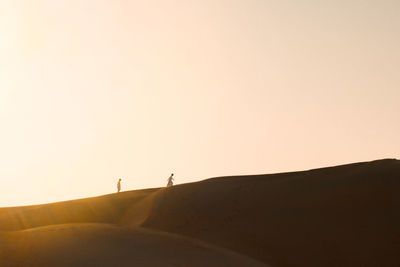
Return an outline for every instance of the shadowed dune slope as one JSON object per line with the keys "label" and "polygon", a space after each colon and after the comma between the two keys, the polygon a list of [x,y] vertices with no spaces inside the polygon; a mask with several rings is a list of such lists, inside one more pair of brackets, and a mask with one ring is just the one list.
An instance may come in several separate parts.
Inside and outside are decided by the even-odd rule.
{"label": "shadowed dune slope", "polygon": [[[208,265],[201,257],[207,257],[220,266],[249,266],[257,263],[236,253],[276,266],[400,266],[400,161],[388,159],[299,172],[277,174],[212,178],[199,182],[175,186],[171,188],[140,190],[87,199],[26,207],[0,208],[0,258],[12,263],[16,258],[40,264],[53,262],[54,255],[60,258],[72,255],[73,266],[84,266],[93,255],[108,253],[109,262],[104,261],[104,266],[131,264],[141,265],[147,257],[165,259],[165,265],[155,261],[148,266],[176,266],[197,262]],[[79,253],[76,248],[80,248],[82,243],[90,246],[98,243],[87,253]],[[162,247],[172,243],[170,253],[164,253]],[[215,247],[228,249],[233,253],[217,251]],[[141,252],[135,256],[127,256],[133,251]],[[29,240],[22,247],[20,240]],[[145,252],[154,248],[154,254]],[[232,255],[233,263],[227,255]]]}
{"label": "shadowed dune slope", "polygon": [[[266,175],[216,178],[160,190],[141,201],[147,205],[139,205],[128,211],[120,223],[137,225],[175,233],[198,239],[236,251],[267,263],[279,266],[400,266],[400,166],[400,161],[389,159],[300,172]],[[136,220],[139,213],[140,220]]]}
{"label": "shadowed dune slope", "polygon": [[86,224],[76,223],[70,224],[49,226],[34,228],[22,231],[3,233],[2,238],[10,245],[6,246],[0,244],[0,266],[58,267],[111,266],[196,266],[200,267],[206,266],[262,267],[266,265],[233,252],[204,244],[182,237],[166,233],[162,233],[139,228],[133,229],[119,227],[107,224],[88,223]]}

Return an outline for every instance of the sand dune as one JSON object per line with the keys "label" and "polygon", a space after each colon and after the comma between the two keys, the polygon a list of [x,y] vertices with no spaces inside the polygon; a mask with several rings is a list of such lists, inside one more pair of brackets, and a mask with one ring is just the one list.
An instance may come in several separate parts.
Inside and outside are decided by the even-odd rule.
{"label": "sand dune", "polygon": [[0,208],[0,231],[21,230],[36,227],[57,224],[92,222],[97,223],[113,223],[117,221],[120,216],[136,202],[150,194],[155,192],[159,189],[142,190],[118,193],[98,197],[69,201],[40,205],[22,207]]}
{"label": "sand dune", "polygon": [[133,191],[87,199],[27,207],[5,208],[0,209],[0,266],[221,266],[400,266],[400,161],[388,159],[299,172],[266,175],[222,177],[167,188]]}
{"label": "sand dune", "polygon": [[71,224],[47,226],[9,233],[3,237],[9,244],[7,248],[2,250],[3,255],[2,262],[11,263],[17,266],[147,266],[266,266],[261,263],[235,253],[171,234],[152,231],[140,228],[129,229],[107,224],[86,223],[88,224],[77,223],[79,224]]}

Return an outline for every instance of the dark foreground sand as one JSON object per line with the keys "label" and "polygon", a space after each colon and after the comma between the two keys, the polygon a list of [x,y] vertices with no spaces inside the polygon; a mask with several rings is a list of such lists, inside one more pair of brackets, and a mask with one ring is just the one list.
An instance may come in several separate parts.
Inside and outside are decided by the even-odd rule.
{"label": "dark foreground sand", "polygon": [[43,205],[0,209],[0,266],[400,266],[400,161],[390,159],[300,172],[269,175],[223,177],[167,188],[132,191],[92,198]]}
{"label": "dark foreground sand", "polygon": [[3,237],[7,245],[3,245],[2,250],[3,255],[1,266],[112,266],[250,266],[257,267],[266,265],[249,258],[230,251],[185,238],[176,235],[139,228],[131,229],[105,224],[87,223],[85,224],[70,224],[47,226],[5,234]]}

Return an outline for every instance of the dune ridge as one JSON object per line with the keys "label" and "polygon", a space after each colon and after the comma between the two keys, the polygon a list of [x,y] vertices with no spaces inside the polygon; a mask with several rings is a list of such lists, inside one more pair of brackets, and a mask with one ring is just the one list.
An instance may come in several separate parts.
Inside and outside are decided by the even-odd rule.
{"label": "dune ridge", "polygon": [[[108,267],[117,262],[122,266],[134,263],[144,266],[175,266],[180,264],[194,266],[267,266],[400,266],[398,251],[400,247],[400,161],[393,159],[350,164],[298,172],[276,174],[220,177],[172,187],[132,191],[93,198],[26,207],[0,208],[0,262],[13,266],[13,262],[22,262],[24,267],[58,263],[53,259],[68,255],[66,262],[75,266],[89,266],[88,259],[95,260],[96,251],[108,253],[109,261],[101,259]],[[95,245],[86,255],[76,250],[77,244]],[[169,253],[165,252],[164,246],[170,247]],[[141,255],[147,255],[150,261],[146,261]],[[22,239],[31,241],[21,245]],[[46,248],[52,248],[51,252],[46,252]],[[153,247],[154,253],[147,254]]]}

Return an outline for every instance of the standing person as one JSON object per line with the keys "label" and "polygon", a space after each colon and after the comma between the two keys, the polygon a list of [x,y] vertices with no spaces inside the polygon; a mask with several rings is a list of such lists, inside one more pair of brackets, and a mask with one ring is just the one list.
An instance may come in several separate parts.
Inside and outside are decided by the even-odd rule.
{"label": "standing person", "polygon": [[119,178],[117,185],[118,194],[121,190],[121,178]]}
{"label": "standing person", "polygon": [[167,187],[169,187],[173,186],[173,179],[174,181],[173,174],[174,176],[173,172],[170,177],[167,179],[168,183],[167,182]]}

